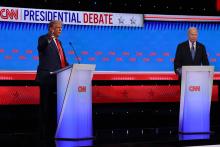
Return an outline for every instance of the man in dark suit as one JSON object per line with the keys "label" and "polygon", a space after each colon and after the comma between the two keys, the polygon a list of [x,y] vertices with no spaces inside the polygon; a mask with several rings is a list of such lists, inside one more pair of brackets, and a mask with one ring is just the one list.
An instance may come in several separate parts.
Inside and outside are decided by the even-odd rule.
{"label": "man in dark suit", "polygon": [[184,42],[179,44],[177,47],[176,53],[174,61],[174,67],[175,73],[179,75],[179,77],[181,77],[182,71],[182,66],[187,66],[187,65],[191,66],[195,65],[209,65],[209,61],[208,60],[206,51],[205,46],[197,41],[198,37],[198,32],[196,28],[194,27],[190,27],[188,30],[188,40]]}
{"label": "man in dark suit", "polygon": [[67,66],[68,65],[61,43],[58,39],[61,33],[62,29],[62,23],[59,21],[51,21],[49,24],[49,28],[48,33],[39,37],[38,42],[38,43],[39,65],[38,66],[36,80],[40,85],[40,106],[41,124],[40,122],[41,128],[41,135],[45,138],[53,138],[55,134],[56,126],[56,95],[54,94],[56,90],[56,77],[49,73],[58,70]]}

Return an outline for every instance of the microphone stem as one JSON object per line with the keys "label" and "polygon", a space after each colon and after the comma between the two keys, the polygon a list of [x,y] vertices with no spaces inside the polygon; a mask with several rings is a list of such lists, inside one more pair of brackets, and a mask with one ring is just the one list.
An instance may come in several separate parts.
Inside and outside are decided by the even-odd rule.
{"label": "microphone stem", "polygon": [[77,60],[78,64],[80,64],[79,58],[73,46],[72,45],[71,41],[70,43],[69,43],[73,50]]}

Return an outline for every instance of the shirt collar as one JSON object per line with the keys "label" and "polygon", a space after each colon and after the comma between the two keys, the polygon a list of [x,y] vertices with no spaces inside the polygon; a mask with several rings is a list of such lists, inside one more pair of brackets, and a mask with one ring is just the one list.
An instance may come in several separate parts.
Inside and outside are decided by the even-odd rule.
{"label": "shirt collar", "polygon": [[[192,47],[192,43],[189,39],[189,46],[191,50]],[[194,47],[196,50],[196,42],[194,42]]]}

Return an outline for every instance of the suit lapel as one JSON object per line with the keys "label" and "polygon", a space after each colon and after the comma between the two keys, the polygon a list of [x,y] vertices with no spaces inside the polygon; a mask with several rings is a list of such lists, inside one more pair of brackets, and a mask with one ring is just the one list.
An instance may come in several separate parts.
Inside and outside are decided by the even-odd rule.
{"label": "suit lapel", "polygon": [[194,61],[196,61],[196,59],[199,53],[200,49],[199,50],[200,47],[198,43],[196,43],[196,50],[195,54]]}
{"label": "suit lapel", "polygon": [[187,48],[187,52],[189,59],[191,59],[192,64],[194,62],[192,58],[191,50],[190,47],[189,42],[188,40],[186,44]]}
{"label": "suit lapel", "polygon": [[53,48],[55,49],[58,55],[59,55],[58,49],[54,39],[53,38],[52,45],[53,46],[55,46]]}

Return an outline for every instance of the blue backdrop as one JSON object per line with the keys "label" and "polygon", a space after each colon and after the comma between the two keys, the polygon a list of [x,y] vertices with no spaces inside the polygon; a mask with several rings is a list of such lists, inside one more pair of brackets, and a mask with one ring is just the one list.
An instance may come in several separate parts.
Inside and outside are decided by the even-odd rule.
{"label": "blue backdrop", "polygon": [[[68,45],[71,41],[78,55],[81,59],[81,63],[87,63],[96,64],[96,70],[101,71],[173,71],[173,57],[174,59],[177,44],[187,40],[187,31],[188,27],[193,26],[197,27],[199,30],[199,41],[203,43],[206,47],[209,57],[208,57],[211,64],[215,66],[216,71],[220,71],[220,63],[218,63],[220,56],[220,42],[219,44],[220,36],[220,24],[208,22],[187,22],[145,21],[143,28],[123,27],[84,26],[79,26],[63,25],[63,31],[60,37],[69,63],[77,63],[72,48]],[[37,40],[40,35],[47,33],[47,25],[45,24],[17,23],[11,22],[0,22],[0,70],[36,70],[38,63]]]}

